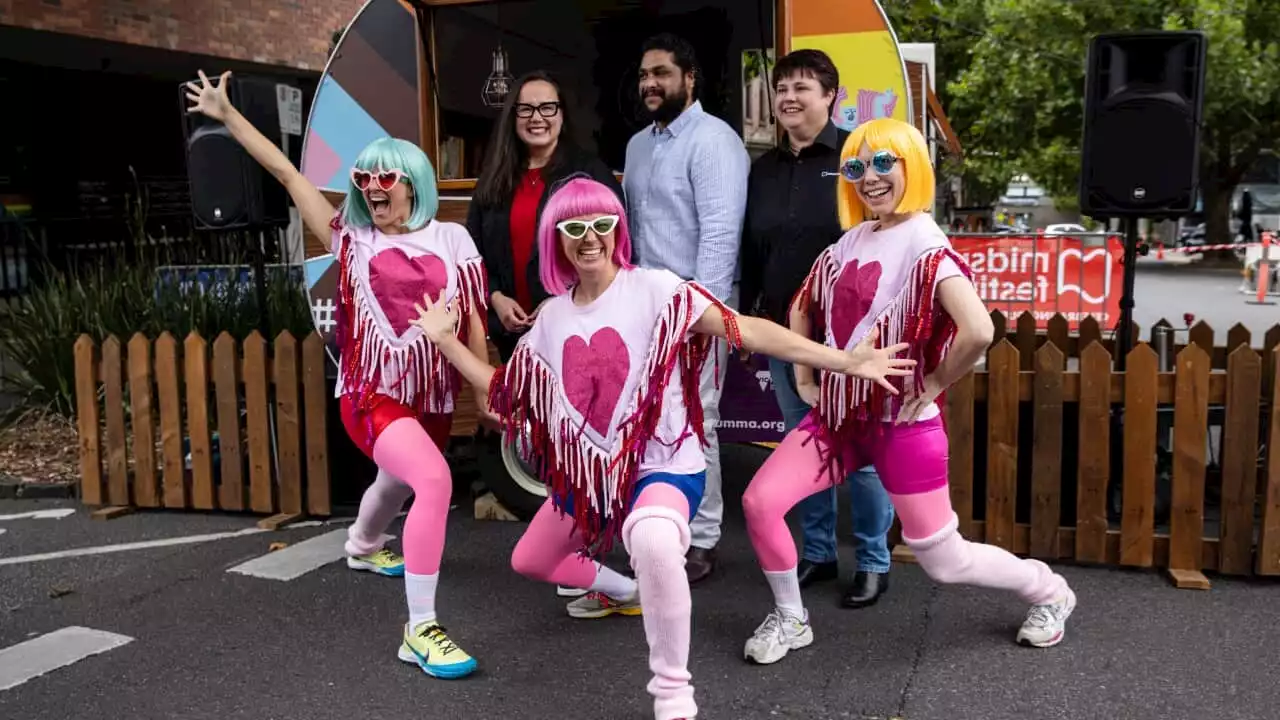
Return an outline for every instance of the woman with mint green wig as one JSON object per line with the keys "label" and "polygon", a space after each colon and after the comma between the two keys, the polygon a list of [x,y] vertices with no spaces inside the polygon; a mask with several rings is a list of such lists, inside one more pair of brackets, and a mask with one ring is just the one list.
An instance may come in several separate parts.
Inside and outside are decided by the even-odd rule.
{"label": "woman with mint green wig", "polygon": [[[349,567],[404,578],[410,619],[403,629],[398,657],[437,678],[458,678],[472,673],[477,662],[453,642],[436,619],[435,597],[452,485],[450,471],[443,456],[460,382],[456,371],[411,319],[424,295],[457,306],[460,316],[455,335],[480,358],[487,358],[485,325],[488,297],[485,268],[473,240],[463,226],[436,220],[438,201],[435,172],[423,151],[412,142],[388,137],[375,140],[360,152],[351,171],[347,198],[337,210],[265,136],[261,135],[228,101],[225,88],[229,72],[213,83],[200,71],[200,81],[187,83],[190,112],[200,112],[224,124],[234,139],[287,189],[305,224],[339,260],[337,340],[340,354],[337,388],[343,423],[351,438],[379,467],[378,478],[365,493],[346,545]],[[410,494],[414,500],[404,523],[403,560],[382,547],[381,536]],[[488,408],[487,387],[474,387],[478,407]]]}

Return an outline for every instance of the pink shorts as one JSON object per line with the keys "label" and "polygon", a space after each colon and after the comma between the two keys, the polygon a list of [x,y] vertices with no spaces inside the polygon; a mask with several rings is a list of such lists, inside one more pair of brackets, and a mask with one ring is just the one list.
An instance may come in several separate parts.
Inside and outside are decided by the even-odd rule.
{"label": "pink shorts", "polygon": [[405,418],[416,418],[443,455],[447,447],[452,427],[452,413],[418,415],[416,411],[385,395],[378,394],[373,397],[370,408],[365,411],[358,410],[351,396],[346,394],[341,398],[340,411],[343,424],[350,438],[365,455],[373,460],[373,447],[378,437],[392,422]]}
{"label": "pink shorts", "polygon": [[[941,415],[909,425],[898,425],[888,422],[859,435],[850,443],[840,449],[843,466],[847,471],[874,465],[886,492],[897,495],[907,495],[928,492],[947,486],[949,457],[948,442]],[[832,442],[815,409],[802,421],[797,429],[811,432],[824,449]]]}

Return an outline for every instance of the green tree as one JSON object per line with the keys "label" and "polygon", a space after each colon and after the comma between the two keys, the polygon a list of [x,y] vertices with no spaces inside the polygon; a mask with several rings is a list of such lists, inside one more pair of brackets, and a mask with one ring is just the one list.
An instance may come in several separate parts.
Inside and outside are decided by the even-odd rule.
{"label": "green tree", "polygon": [[985,36],[987,4],[984,0],[880,0],[900,42],[934,43],[935,47],[937,85],[935,92],[960,140],[965,154],[963,159],[947,157],[946,173],[962,175],[964,196],[968,205],[988,205],[994,203],[1005,191],[1011,177],[1020,172],[1012,155],[992,149],[992,145],[971,145],[972,131],[982,111],[981,107],[954,103],[951,80],[958,78],[971,64],[973,44]]}
{"label": "green tree", "polygon": [[966,151],[966,172],[999,176],[1012,168],[1030,175],[1063,206],[1076,206],[1079,174],[1087,48],[1092,36],[1105,32],[1152,29],[1198,29],[1207,33],[1208,49],[1201,145],[1201,182],[1210,242],[1229,242],[1229,208],[1234,189],[1262,152],[1280,145],[1280,0],[971,0],[982,4],[984,25],[971,41],[969,62],[948,83],[949,107]]}
{"label": "green tree", "polygon": [[1204,115],[1201,140],[1200,181],[1204,199],[1207,233],[1211,242],[1228,242],[1230,233],[1229,221],[1231,200],[1235,189],[1263,152],[1275,152],[1280,145],[1280,0],[1202,0],[1190,4],[1195,7],[1171,14],[1166,20],[1167,29],[1203,29],[1209,38]]}
{"label": "green tree", "polygon": [[332,57],[348,26],[344,26],[336,29],[332,32],[328,49],[327,54],[328,57]]}

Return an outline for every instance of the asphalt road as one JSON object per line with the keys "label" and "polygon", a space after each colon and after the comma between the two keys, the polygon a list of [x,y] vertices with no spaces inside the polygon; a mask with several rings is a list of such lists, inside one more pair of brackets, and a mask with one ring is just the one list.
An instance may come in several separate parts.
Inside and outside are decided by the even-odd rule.
{"label": "asphalt road", "polygon": [[[64,720],[71,717],[293,720],[368,718],[566,718],[640,720],[651,717],[643,626],[636,617],[577,622],[567,617],[553,589],[514,576],[506,562],[523,524],[474,521],[463,507],[452,511],[438,607],[453,636],[481,661],[478,673],[462,681],[437,681],[394,659],[404,610],[400,582],[350,571],[335,561],[287,582],[229,573],[227,569],[266,553],[271,542],[297,543],[344,527],[340,524],[229,537],[199,543],[15,563],[14,558],[88,547],[251,529],[251,517],[142,512],[107,522],[90,521],[83,509],[66,518],[14,519],[3,516],[72,505],[64,502],[8,501],[0,505],[0,678],[5,674],[5,648],[72,625],[128,636],[133,641],[0,692],[0,718]],[[1026,609],[1014,598],[974,588],[937,588],[914,565],[894,568],[891,591],[874,608],[852,611],[837,608],[840,587],[832,584],[806,593],[818,638],[814,645],[769,668],[747,665],[740,657],[742,643],[768,610],[768,595],[743,531],[736,500],[760,453],[735,447],[725,453],[731,500],[719,573],[694,591],[693,672],[702,718],[725,720],[792,718],[944,720],[1275,718],[1280,691],[1272,673],[1280,658],[1280,627],[1273,621],[1280,585],[1215,579],[1211,592],[1176,591],[1157,573],[1061,567],[1081,599],[1064,644],[1049,650],[1021,649],[1012,640]]]}
{"label": "asphalt road", "polygon": [[[1274,325],[1280,322],[1280,298],[1272,297],[1278,305],[1251,305],[1246,302],[1256,297],[1240,293],[1241,274],[1228,268],[1208,269],[1191,265],[1162,267],[1154,264],[1140,264],[1135,279],[1135,297],[1134,319],[1142,329],[1142,340],[1148,340],[1150,328],[1162,318],[1179,328],[1184,327],[1183,313],[1194,313],[1197,322],[1203,320],[1215,330],[1215,345],[1224,345],[1230,328],[1238,322],[1250,330],[1254,347],[1262,347],[1264,334]],[[1181,334],[1177,341],[1186,342],[1186,334]]]}

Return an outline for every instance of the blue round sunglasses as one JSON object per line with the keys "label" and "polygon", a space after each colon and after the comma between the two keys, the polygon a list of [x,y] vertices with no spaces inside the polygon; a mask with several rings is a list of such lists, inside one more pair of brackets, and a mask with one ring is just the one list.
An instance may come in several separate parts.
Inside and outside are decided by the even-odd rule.
{"label": "blue round sunglasses", "polygon": [[[874,153],[871,159],[871,165],[880,176],[891,172],[899,158],[886,149]],[[856,182],[864,176],[867,168],[865,164],[857,157],[846,160],[841,169],[841,176],[851,182]]]}

